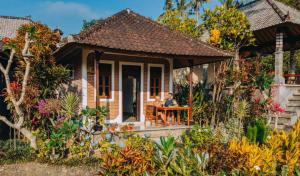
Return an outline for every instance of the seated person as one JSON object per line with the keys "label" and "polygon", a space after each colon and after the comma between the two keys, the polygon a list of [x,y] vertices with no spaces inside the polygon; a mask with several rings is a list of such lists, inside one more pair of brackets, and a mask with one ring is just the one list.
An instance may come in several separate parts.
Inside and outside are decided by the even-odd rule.
{"label": "seated person", "polygon": [[158,95],[157,97],[156,95],[155,100],[153,103],[154,106],[159,107],[163,105],[161,99],[160,101],[160,97]]}
{"label": "seated person", "polygon": [[178,106],[177,102],[173,97],[173,93],[170,92],[167,96],[163,103],[164,103],[164,106],[167,107],[174,106]]}

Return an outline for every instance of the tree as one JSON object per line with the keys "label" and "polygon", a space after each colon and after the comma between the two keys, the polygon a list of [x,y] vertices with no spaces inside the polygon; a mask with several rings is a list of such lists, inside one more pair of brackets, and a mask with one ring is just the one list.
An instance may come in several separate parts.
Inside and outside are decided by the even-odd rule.
{"label": "tree", "polygon": [[200,11],[203,4],[204,3],[208,2],[210,0],[190,0],[189,4],[188,2],[188,6],[190,9],[190,13],[195,15],[196,20],[199,25],[200,19]]}
{"label": "tree", "polygon": [[164,10],[167,11],[173,10],[173,0],[165,0]]}
{"label": "tree", "polygon": [[197,26],[197,22],[193,19],[188,18],[188,16],[186,16],[182,17],[179,11],[175,10],[173,11],[167,11],[161,16],[157,19],[158,22],[165,25],[174,30],[176,30],[180,31],[185,34],[190,36],[196,38],[200,37],[201,33],[201,31],[199,27]]}
{"label": "tree", "polygon": [[203,24],[203,28],[209,31],[210,35],[208,42],[220,48],[235,51],[235,60],[237,61],[239,58],[239,51],[241,47],[253,44],[255,40],[254,36],[250,29],[250,24],[246,16],[243,12],[238,11],[235,7],[226,8],[223,6],[217,6],[214,10],[206,9],[203,18],[204,23]]}
{"label": "tree", "polygon": [[188,15],[187,12],[186,13],[188,7],[187,4],[186,0],[176,0],[176,4],[175,11],[176,9],[179,13],[181,17],[186,17]]}
{"label": "tree", "polygon": [[[6,65],[0,63],[0,70],[5,79],[6,88],[4,93],[6,97],[6,99],[14,117],[10,119],[0,115],[0,120],[2,121],[10,127],[20,131],[30,142],[31,147],[37,149],[36,138],[33,134],[32,128],[30,125],[33,119],[31,111],[35,104],[35,99],[43,98],[43,92],[46,88],[46,86],[54,84],[57,85],[65,80],[69,73],[68,70],[61,66],[56,66],[55,61],[52,57],[52,52],[56,49],[56,45],[60,40],[60,35],[56,34],[48,27],[39,23],[30,23],[22,26],[18,29],[16,37],[12,39],[6,38],[3,39],[4,49],[9,52],[9,57]],[[11,67],[13,63],[17,64],[16,68]],[[41,83],[45,81],[49,83]],[[56,75],[52,73],[57,72]],[[50,95],[49,91],[47,94]]]}
{"label": "tree", "polygon": [[86,29],[95,24],[97,21],[96,19],[91,19],[93,20],[83,20],[83,23],[82,30]]}
{"label": "tree", "polygon": [[219,0],[221,4],[225,6],[225,8],[228,8],[237,7],[241,4],[242,4],[247,0]]}
{"label": "tree", "polygon": [[[21,132],[26,138],[30,140],[31,147],[35,148],[36,149],[37,148],[36,139],[36,138],[29,129],[23,127],[24,123],[25,117],[23,110],[21,107],[21,105],[23,102],[25,96],[27,83],[29,78],[29,74],[31,66],[31,62],[32,56],[29,51],[30,45],[33,41],[33,33],[35,30],[35,28],[30,28],[26,30],[25,38],[24,36],[25,43],[23,48],[16,48],[16,46],[12,41],[5,45],[11,50],[9,58],[5,68],[0,62],[0,69],[5,78],[6,88],[7,93],[13,105],[18,116],[18,121],[14,123],[13,123],[3,116],[0,116],[0,120],[2,121],[10,127],[15,129]],[[21,56],[23,59],[26,65],[25,72],[23,77],[21,94],[20,97],[15,96],[15,95],[13,91],[14,84],[11,83],[10,76],[9,74],[11,70],[11,66],[17,50],[22,50],[21,52]]]}

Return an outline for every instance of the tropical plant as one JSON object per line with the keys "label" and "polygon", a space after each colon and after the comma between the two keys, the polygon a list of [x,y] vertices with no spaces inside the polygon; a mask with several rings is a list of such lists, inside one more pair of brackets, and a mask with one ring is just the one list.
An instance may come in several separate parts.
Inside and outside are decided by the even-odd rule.
{"label": "tropical plant", "polygon": [[298,122],[294,125],[293,130],[287,133],[283,131],[275,131],[270,135],[270,139],[268,140],[267,144],[272,151],[277,161],[277,168],[281,169],[280,173],[285,171],[282,169],[285,169],[288,174],[289,175],[293,175],[294,170],[298,163],[299,166],[300,158],[300,120],[298,120]]}
{"label": "tropical plant", "polygon": [[51,133],[49,141],[47,145],[52,151],[52,157],[58,158],[56,157],[66,157],[68,148],[67,145],[69,141],[69,140],[73,140],[74,136],[75,138],[75,133],[78,129],[79,125],[79,123],[73,120],[70,120],[63,122],[61,126],[57,129],[54,129]]}
{"label": "tropical plant", "polygon": [[157,168],[157,173],[161,173],[163,175],[173,175],[174,173],[171,167],[171,162],[174,161],[176,152],[175,149],[175,138],[173,137],[164,138],[166,137],[160,137],[160,144],[156,142],[155,149],[154,161]]}
{"label": "tropical plant", "polygon": [[75,116],[78,112],[79,104],[79,99],[77,95],[71,92],[69,92],[62,98],[61,103],[61,111],[62,115],[66,117],[68,119]]}
{"label": "tropical plant", "polygon": [[268,132],[268,128],[267,128],[265,120],[261,119],[258,119],[250,123],[247,127],[246,135],[249,140],[254,143],[263,144],[267,141]]}
{"label": "tropical plant", "polygon": [[244,164],[242,169],[247,173],[252,175],[259,174],[274,175],[276,172],[276,160],[274,156],[273,150],[265,146],[264,145],[260,147],[258,144],[252,144],[245,138],[244,138],[240,141],[234,140],[230,142],[229,147],[230,150],[238,152],[242,154],[242,155],[246,155],[246,159],[245,164]]}
{"label": "tropical plant", "polygon": [[147,139],[142,138],[138,137],[132,137],[125,141],[126,142],[119,145],[121,146],[113,145],[109,144],[109,147],[105,147],[105,150],[102,150],[101,157],[103,161],[101,165],[101,171],[100,171],[102,175],[130,175],[137,176],[146,174],[154,174],[155,170],[154,169],[154,163],[152,159],[154,152],[154,147],[153,143]]}

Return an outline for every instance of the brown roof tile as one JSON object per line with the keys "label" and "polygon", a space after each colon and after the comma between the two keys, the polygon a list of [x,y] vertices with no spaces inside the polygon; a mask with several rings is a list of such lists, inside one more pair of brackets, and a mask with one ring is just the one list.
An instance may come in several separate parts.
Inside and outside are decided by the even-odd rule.
{"label": "brown roof tile", "polygon": [[77,43],[86,44],[110,48],[113,49],[118,49],[132,51],[140,51],[144,52],[177,55],[201,56],[216,57],[229,57],[233,55],[229,52],[216,48],[198,40],[186,36],[180,32],[171,29],[148,18],[142,16],[127,9],[126,9],[104,20],[99,21],[94,25],[74,36]]}
{"label": "brown roof tile", "polygon": [[16,36],[16,31],[21,25],[32,22],[30,18],[25,17],[21,17],[5,16],[0,16],[0,39],[4,37],[7,37],[12,38]]}

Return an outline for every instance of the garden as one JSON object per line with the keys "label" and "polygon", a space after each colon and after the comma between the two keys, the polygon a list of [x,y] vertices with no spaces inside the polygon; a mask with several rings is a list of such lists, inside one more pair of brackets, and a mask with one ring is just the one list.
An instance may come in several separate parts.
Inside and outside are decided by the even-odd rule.
{"label": "garden", "polygon": [[[61,39],[59,35],[43,24],[35,23],[25,24],[19,29],[15,38],[3,38],[4,52],[9,56],[6,64],[0,64],[0,70],[6,81],[6,89],[2,92],[11,115],[7,117],[0,115],[0,120],[10,128],[9,139],[0,141],[0,173],[3,165],[7,166],[18,163],[47,164],[51,166],[82,167],[91,167],[95,175],[180,175],[184,176],[197,175],[296,175],[300,175],[300,119],[290,130],[278,130],[269,115],[277,116],[285,110],[275,98],[278,88],[272,84],[274,76],[272,62],[268,57],[261,59],[257,57],[233,59],[221,62],[216,72],[214,81],[209,84],[207,80],[193,85],[193,126],[176,138],[172,136],[164,137],[154,140],[147,134],[141,136],[133,132],[131,125],[106,124],[106,120],[109,110],[105,107],[87,108],[80,109],[80,99],[77,94],[66,90],[65,84],[69,81],[71,72],[68,67],[56,63],[52,55]],[[238,52],[241,47],[255,42],[245,16],[233,8],[226,8],[222,6],[213,11],[205,10],[203,28],[207,29],[210,34],[209,42],[217,47],[233,50],[239,56]],[[166,13],[157,20],[171,27],[186,24],[195,25],[195,21],[188,19],[176,19],[179,13],[173,10]],[[174,84],[175,97],[179,104],[187,104],[188,99],[189,85],[184,82]],[[198,36],[200,31],[191,31],[181,27],[187,35]],[[227,16],[228,12],[235,15]],[[227,26],[224,27],[224,20]]]}

